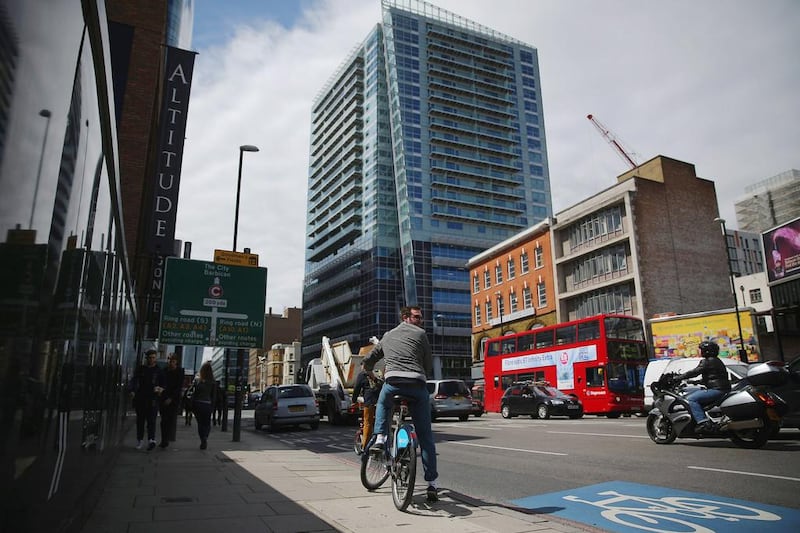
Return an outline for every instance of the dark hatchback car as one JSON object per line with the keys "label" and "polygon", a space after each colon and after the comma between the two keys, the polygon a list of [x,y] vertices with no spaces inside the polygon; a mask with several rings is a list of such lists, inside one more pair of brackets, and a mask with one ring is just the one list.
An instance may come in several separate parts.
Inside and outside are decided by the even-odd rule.
{"label": "dark hatchback car", "polygon": [[521,415],[528,415],[532,418],[548,419],[552,416],[566,416],[572,419],[582,418],[584,411],[582,404],[576,397],[564,393],[544,382],[533,382],[529,383],[515,383],[506,390],[501,400],[501,414],[505,419]]}

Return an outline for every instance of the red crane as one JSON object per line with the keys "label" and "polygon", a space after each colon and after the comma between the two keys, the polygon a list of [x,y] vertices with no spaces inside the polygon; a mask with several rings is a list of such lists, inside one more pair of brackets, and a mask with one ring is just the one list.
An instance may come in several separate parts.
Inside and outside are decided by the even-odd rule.
{"label": "red crane", "polygon": [[633,153],[625,150],[622,145],[620,140],[604,125],[594,118],[592,114],[588,114],[587,117],[597,129],[600,133],[630,167],[632,169],[637,167],[638,165],[633,157]]}

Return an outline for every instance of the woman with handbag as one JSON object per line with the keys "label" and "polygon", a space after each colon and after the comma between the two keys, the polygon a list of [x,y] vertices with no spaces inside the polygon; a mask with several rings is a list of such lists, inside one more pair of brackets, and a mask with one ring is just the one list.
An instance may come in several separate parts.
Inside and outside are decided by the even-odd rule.
{"label": "woman with handbag", "polygon": [[207,361],[201,366],[198,378],[193,384],[192,405],[193,411],[197,420],[198,432],[200,439],[200,449],[206,450],[208,436],[210,432],[212,411],[216,394],[216,384],[211,363]]}

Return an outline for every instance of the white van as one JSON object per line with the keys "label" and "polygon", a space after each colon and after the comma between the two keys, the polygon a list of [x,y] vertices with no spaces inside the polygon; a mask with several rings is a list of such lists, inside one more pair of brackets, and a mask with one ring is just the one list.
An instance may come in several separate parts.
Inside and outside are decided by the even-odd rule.
{"label": "white van", "polygon": [[[649,385],[658,380],[662,374],[675,372],[680,374],[688,371],[696,367],[702,359],[702,357],[692,357],[690,358],[681,358],[659,359],[650,361],[645,371],[644,378],[644,412],[647,413],[652,408],[653,400],[653,393]],[[731,385],[733,385],[744,377],[747,371],[748,365],[737,360],[726,358],[720,358],[726,366]]]}

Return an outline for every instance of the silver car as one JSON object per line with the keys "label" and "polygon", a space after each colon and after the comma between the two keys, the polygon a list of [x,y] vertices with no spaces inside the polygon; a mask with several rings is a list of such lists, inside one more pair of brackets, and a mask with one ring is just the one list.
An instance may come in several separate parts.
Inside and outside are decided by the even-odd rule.
{"label": "silver car", "polygon": [[254,428],[258,430],[265,426],[271,431],[280,426],[307,424],[314,430],[318,429],[320,422],[318,403],[310,387],[304,384],[270,386],[264,391],[254,410]]}
{"label": "silver car", "polygon": [[431,413],[431,420],[441,417],[457,417],[462,421],[467,421],[473,410],[472,401],[470,392],[464,381],[455,379],[445,379],[443,380],[431,380],[427,381],[427,389],[430,395]]}

